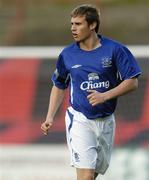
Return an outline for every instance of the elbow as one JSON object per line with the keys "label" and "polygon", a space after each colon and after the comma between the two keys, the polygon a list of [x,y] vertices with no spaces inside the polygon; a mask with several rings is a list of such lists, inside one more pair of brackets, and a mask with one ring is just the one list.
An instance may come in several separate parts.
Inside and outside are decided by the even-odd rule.
{"label": "elbow", "polygon": [[136,90],[138,87],[138,80],[139,79],[135,78],[133,83],[132,84],[132,90]]}

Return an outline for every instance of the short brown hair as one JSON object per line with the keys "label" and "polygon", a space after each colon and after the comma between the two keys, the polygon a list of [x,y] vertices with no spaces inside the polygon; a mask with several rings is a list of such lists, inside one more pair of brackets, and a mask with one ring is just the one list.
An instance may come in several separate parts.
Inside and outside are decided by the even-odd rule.
{"label": "short brown hair", "polygon": [[71,13],[71,17],[82,16],[86,15],[85,16],[86,20],[87,21],[89,25],[93,23],[94,22],[98,23],[97,24],[95,30],[97,34],[98,32],[100,23],[99,12],[96,7],[89,4],[84,4],[79,6],[78,6],[74,9],[73,9]]}

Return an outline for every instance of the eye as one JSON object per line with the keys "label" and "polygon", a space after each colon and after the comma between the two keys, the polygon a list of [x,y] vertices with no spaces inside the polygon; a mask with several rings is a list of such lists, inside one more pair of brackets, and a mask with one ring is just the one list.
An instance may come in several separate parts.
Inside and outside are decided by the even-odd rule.
{"label": "eye", "polygon": [[81,23],[79,22],[77,22],[76,25],[81,25]]}

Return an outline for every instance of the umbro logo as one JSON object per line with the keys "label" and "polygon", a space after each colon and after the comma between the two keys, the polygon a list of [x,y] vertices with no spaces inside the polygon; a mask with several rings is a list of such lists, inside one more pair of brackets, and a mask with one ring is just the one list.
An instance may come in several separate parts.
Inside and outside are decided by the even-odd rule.
{"label": "umbro logo", "polygon": [[83,66],[79,64],[77,64],[71,67],[72,68],[77,68]]}

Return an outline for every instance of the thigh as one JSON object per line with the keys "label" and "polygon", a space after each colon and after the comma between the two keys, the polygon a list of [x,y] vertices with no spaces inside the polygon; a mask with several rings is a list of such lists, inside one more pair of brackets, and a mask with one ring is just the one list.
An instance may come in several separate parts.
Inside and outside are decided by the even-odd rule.
{"label": "thigh", "polygon": [[[71,162],[74,167],[81,169],[95,169],[96,165],[97,155],[97,138],[95,134],[90,126],[90,124],[87,119],[85,121],[84,116],[78,115],[80,116],[73,114],[74,115],[70,115],[68,112],[67,114],[67,121],[66,125],[67,131],[67,139],[68,145],[71,155]],[[68,120],[70,116],[71,119],[72,117],[72,121]],[[78,117],[79,119],[79,120],[77,119]]]}
{"label": "thigh", "polygon": [[96,168],[96,172],[103,174],[104,174],[109,166],[110,161],[111,157],[112,150],[114,137],[115,131],[115,120],[113,115],[110,116],[105,119],[104,120],[103,125],[103,129],[101,134],[99,138],[98,145],[99,143],[98,150],[98,155]]}
{"label": "thigh", "polygon": [[76,168],[77,176],[77,180],[94,180],[95,172],[95,170],[93,169],[84,169]]}
{"label": "thigh", "polygon": [[111,153],[113,146],[114,139],[115,133],[115,119],[114,115],[110,115],[112,116],[109,116],[105,119],[104,126],[101,138],[101,143],[106,155],[108,162],[110,161]]}

